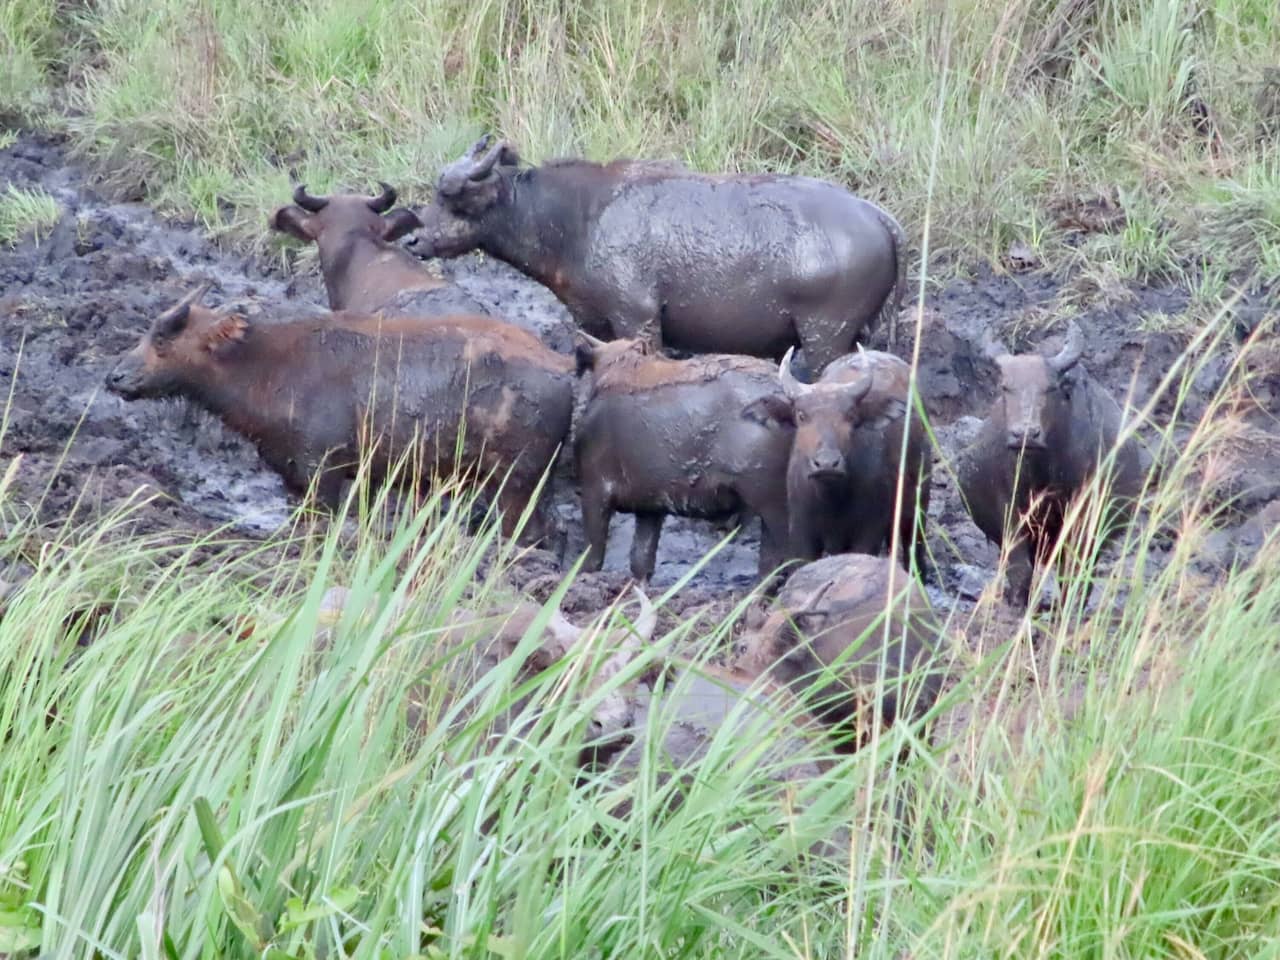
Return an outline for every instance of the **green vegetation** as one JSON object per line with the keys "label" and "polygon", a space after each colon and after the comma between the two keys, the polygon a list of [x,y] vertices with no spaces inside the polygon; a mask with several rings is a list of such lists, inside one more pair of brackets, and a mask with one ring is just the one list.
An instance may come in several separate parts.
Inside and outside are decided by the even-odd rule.
{"label": "green vegetation", "polygon": [[[929,214],[931,250],[955,263],[1001,259],[1015,245],[1054,267],[1108,264],[1121,278],[1192,273],[1207,263],[1235,272],[1280,277],[1280,93],[1263,90],[1265,68],[1280,65],[1280,17],[1272,0],[913,0],[890,5],[819,0],[782,4],[769,0],[593,0],[561,5],[523,0],[268,0],[118,0],[86,6],[19,0],[5,7],[5,46],[15,52],[4,99],[44,89],[51,61],[72,77],[69,114],[55,118],[125,182],[144,182],[165,204],[194,210],[210,225],[262,240],[262,213],[286,197],[291,168],[319,190],[339,182],[361,188],[382,177],[422,197],[440,168],[485,130],[509,136],[532,162],[558,154],[676,156],[699,168],[791,170],[835,178],[894,210],[918,242]],[[1080,225],[1093,231],[1082,245],[1063,245],[1064,235]]]}
{"label": "green vegetation", "polygon": [[60,208],[56,200],[41,188],[27,190],[8,184],[0,194],[0,244],[13,244],[28,232],[34,232],[37,238],[42,230],[52,227],[59,220]]}

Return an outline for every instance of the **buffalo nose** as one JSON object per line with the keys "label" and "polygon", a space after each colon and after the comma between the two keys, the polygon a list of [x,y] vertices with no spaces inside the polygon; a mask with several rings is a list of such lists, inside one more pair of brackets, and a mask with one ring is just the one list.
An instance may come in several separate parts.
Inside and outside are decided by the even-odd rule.
{"label": "buffalo nose", "polygon": [[820,451],[810,456],[810,468],[813,473],[839,473],[843,471],[843,459],[838,451]]}
{"label": "buffalo nose", "polygon": [[1042,429],[1038,426],[1031,426],[1026,428],[1018,428],[1010,429],[1008,436],[1008,442],[1010,446],[1015,447],[1027,446],[1036,447],[1043,445],[1043,436]]}

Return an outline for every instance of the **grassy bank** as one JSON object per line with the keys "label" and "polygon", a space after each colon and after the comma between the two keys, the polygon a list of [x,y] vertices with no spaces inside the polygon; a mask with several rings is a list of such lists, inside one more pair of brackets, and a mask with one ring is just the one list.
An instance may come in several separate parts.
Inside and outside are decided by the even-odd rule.
{"label": "grassy bank", "polygon": [[[118,180],[175,209],[193,210],[209,225],[260,238],[263,212],[286,197],[291,168],[319,190],[337,182],[360,188],[379,176],[423,196],[439,168],[485,130],[512,138],[532,162],[557,154],[677,156],[702,169],[791,170],[835,178],[894,210],[918,242],[930,210],[933,253],[1000,263],[1010,252],[1061,267],[1086,266],[1106,281],[1153,274],[1280,277],[1280,160],[1275,133],[1280,91],[1264,91],[1265,67],[1280,66],[1280,16],[1271,0],[968,0],[895,3],[650,0],[557,4],[512,0],[308,0],[304,2],[117,0],[87,6],[15,0],[4,7],[0,108],[67,128]],[[1082,243],[1063,241],[1081,226],[1088,230]]]}

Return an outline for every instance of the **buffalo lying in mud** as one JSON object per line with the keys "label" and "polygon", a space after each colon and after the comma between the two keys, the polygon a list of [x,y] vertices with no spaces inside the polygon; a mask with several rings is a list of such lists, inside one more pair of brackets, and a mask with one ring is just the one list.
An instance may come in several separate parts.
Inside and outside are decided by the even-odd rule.
{"label": "buffalo lying in mud", "polygon": [[789,429],[748,416],[751,406],[780,392],[775,370],[767,360],[733,355],[703,355],[677,361],[653,352],[648,341],[636,339],[603,343],[583,334],[577,357],[581,368],[593,370],[592,385],[576,430],[575,453],[589,553],[585,567],[597,571],[603,563],[611,515],[616,509],[635,514],[636,523],[631,555],[631,574],[642,581],[652,576],[662,524],[667,513],[709,519],[722,519],[745,510],[762,518],[762,534],[758,570],[762,579],[783,561],[787,533],[786,466],[790,445]]}
{"label": "buffalo lying in mud", "polygon": [[[787,472],[787,498],[790,521],[790,549],[792,556],[808,560],[849,551],[874,555],[888,549],[892,541],[896,501],[901,503],[898,529],[902,562],[909,567],[913,558],[922,576],[929,570],[923,522],[929,504],[932,451],[920,416],[907,410],[910,367],[894,355],[877,351],[857,351],[828,366],[814,385],[801,384],[790,372],[790,351],[779,366],[783,393],[766,397],[760,402],[760,413],[795,427]],[[898,491],[904,429],[909,431],[900,502]]]}
{"label": "buffalo lying in mud", "polygon": [[744,354],[777,360],[790,346],[802,347],[811,370],[820,370],[872,330],[879,316],[895,322],[905,287],[905,236],[889,213],[833,184],[791,175],[704,175],[671,165],[619,160],[606,165],[580,160],[561,160],[522,170],[512,145],[484,138],[440,174],[433,204],[418,211],[424,225],[411,236],[409,247],[424,258],[457,256],[477,248],[512,265],[553,291],[585,330],[601,338],[648,336],[660,345],[686,351]]}
{"label": "buffalo lying in mud", "polygon": [[837,737],[844,750],[856,749],[865,743],[874,724],[890,725],[900,719],[920,720],[937,701],[944,677],[940,666],[942,628],[918,582],[891,558],[852,553],[823,558],[798,568],[785,582],[765,623],[746,638],[746,649],[738,665],[748,674],[769,677],[792,690]]}
{"label": "buffalo lying in mud", "polygon": [[307,193],[304,185],[298,185],[293,192],[294,204],[277,208],[268,219],[271,229],[317,245],[330,309],[369,312],[395,307],[394,312],[425,316],[486,313],[480,305],[456,286],[431,275],[423,264],[395,241],[422,225],[415,214],[406,208],[393,209],[397,196],[393,187],[381,182],[382,192],[376,198],[346,193],[321,198]]}
{"label": "buffalo lying in mud", "polygon": [[[171,396],[189,398],[256,443],[261,456],[294,493],[303,493],[314,480],[319,501],[333,508],[339,504],[344,480],[355,473],[362,453],[370,453],[371,480],[384,480],[394,462],[413,451],[407,480],[428,480],[432,471],[448,477],[455,471],[495,493],[505,532],[510,533],[569,431],[575,378],[571,358],[552,352],[529,333],[491,318],[463,316],[430,319],[373,316],[341,312],[260,323],[236,312],[207,309],[197,303],[209,286],[205,283],[157,318],[135,348],[122,357],[106,379],[108,389],[128,400]],[[536,541],[552,531],[545,499],[538,504],[523,535]]]}
{"label": "buffalo lying in mud", "polygon": [[[579,658],[577,667],[585,671],[574,695],[590,702],[584,733],[587,737],[579,757],[580,766],[599,762],[631,741],[639,699],[636,682],[621,682],[612,690],[604,687],[643,653],[655,630],[658,615],[648,597],[639,588],[632,589],[639,606],[632,619],[619,621],[612,606],[585,627],[574,625],[556,608],[539,629],[544,607],[525,599],[508,608],[489,603],[483,610],[460,604],[449,610],[440,628],[432,633],[432,665],[443,668],[431,681],[415,684],[409,691],[407,718],[411,728],[427,730],[439,719],[430,704],[438,698],[440,675],[447,678],[450,698],[462,697],[480,679],[518,655],[513,685],[520,685],[571,658]],[[326,592],[321,605],[319,623],[326,631],[317,644],[325,647],[332,641],[327,632],[351,614],[349,590],[335,586]],[[509,706],[497,720],[493,734],[498,737],[514,723],[533,722],[527,716],[519,720],[532,699],[528,693]],[[394,605],[392,612],[397,621],[409,611],[409,598]],[[379,611],[371,610],[364,615],[373,618]],[[464,712],[469,720],[473,709]],[[537,629],[536,640],[529,637]]]}
{"label": "buffalo lying in mud", "polygon": [[1072,323],[1061,351],[1049,358],[1034,354],[999,355],[1000,392],[972,445],[961,454],[958,472],[960,491],[975,524],[997,545],[1011,541],[1004,595],[1009,605],[1026,608],[1035,566],[1045,564],[1062,534],[1068,502],[1087,486],[1108,454],[1115,454],[1101,520],[1102,541],[1116,535],[1126,522],[1144,483],[1141,449],[1132,436],[1116,449],[1123,417],[1115,398],[1090,377],[1080,361],[1083,349],[1081,330]]}

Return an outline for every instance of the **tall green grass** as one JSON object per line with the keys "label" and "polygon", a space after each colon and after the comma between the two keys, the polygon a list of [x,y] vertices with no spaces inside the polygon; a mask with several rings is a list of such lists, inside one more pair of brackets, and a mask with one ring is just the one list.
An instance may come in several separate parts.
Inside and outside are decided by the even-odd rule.
{"label": "tall green grass", "polygon": [[[1275,144],[1257,143],[1254,98],[1265,65],[1280,63],[1280,15],[1268,0],[960,0],[942,5],[916,0],[890,5],[810,0],[782,5],[762,0],[629,0],[554,5],[515,0],[224,2],[117,0],[79,9],[35,5],[18,37],[47,37],[54,16],[81,40],[69,129],[125,183],[141,183],[169,206],[195,210],[209,225],[262,237],[261,214],[286,196],[291,170],[319,189],[341,184],[361,189],[381,177],[422,198],[441,168],[484,130],[509,136],[532,162],[558,154],[671,156],[703,169],[785,170],[831,177],[890,207],[918,240],[923,226],[936,115],[941,139],[933,201],[933,248],[940,258],[1000,260],[1015,242],[1051,263],[1114,262],[1123,277],[1179,275],[1206,259],[1273,280],[1277,275]],[[1075,206],[1119,189],[1128,225],[1069,248],[1061,245]],[[1199,103],[1210,110],[1209,138],[1197,134],[1193,119]]]}

